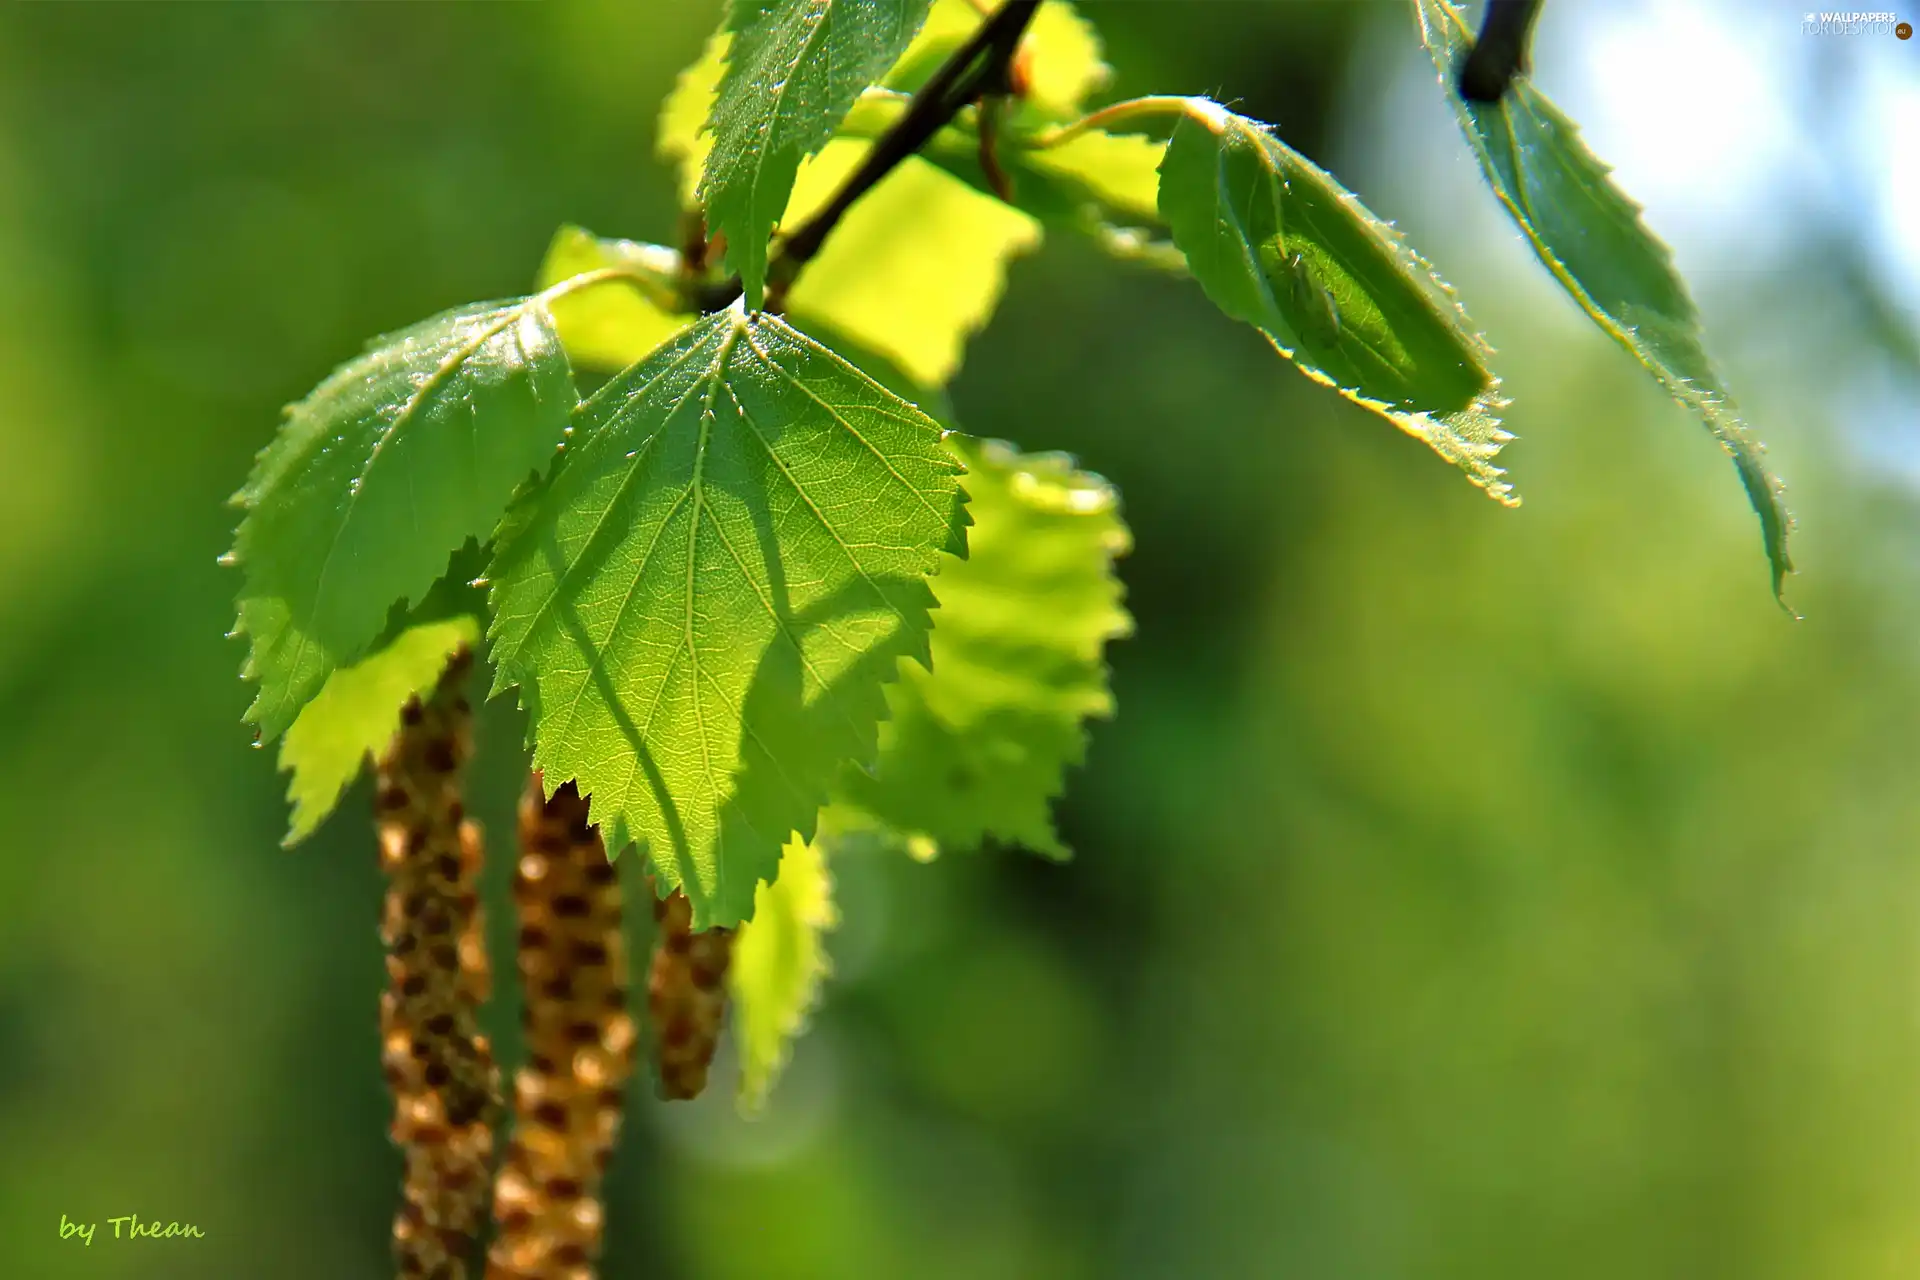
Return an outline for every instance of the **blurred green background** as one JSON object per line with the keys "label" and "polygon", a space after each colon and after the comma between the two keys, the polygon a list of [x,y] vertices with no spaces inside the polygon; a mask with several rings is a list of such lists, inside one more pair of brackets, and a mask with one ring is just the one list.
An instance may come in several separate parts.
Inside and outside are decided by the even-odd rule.
{"label": "blurred green background", "polygon": [[[1118,704],[1059,813],[1078,860],[1058,867],[1011,852],[913,863],[843,859],[836,981],[764,1119],[733,1116],[726,1067],[701,1103],[662,1109],[641,1083],[610,1188],[607,1278],[1054,1277],[1920,1277],[1920,565],[1913,297],[1886,245],[1920,244],[1920,204],[1879,183],[1914,136],[1920,48],[1805,36],[1795,5],[1710,3],[1635,6],[1554,0],[1542,27],[1538,69],[1671,237],[1708,313],[1710,339],[1788,479],[1799,524],[1794,624],[1772,604],[1757,529],[1724,456],[1555,291],[1479,187],[1401,4],[1144,1],[1087,6],[1107,34],[1117,90],[1217,93],[1335,169],[1442,265],[1498,348],[1519,440],[1504,454],[1526,506],[1502,511],[1415,443],[1303,380],[1185,284],[1119,268],[1061,239],[1014,266],[1001,316],[971,348],[954,400],[970,431],[1071,452],[1121,486],[1138,549],[1122,566],[1139,634],[1113,649]],[[226,499],[290,401],[368,337],[467,300],[524,292],[557,224],[670,240],[673,193],[650,154],[654,105],[718,16],[716,3],[0,7],[0,1152],[0,1276],[351,1280],[383,1276],[398,1177],[376,1047],[378,877],[360,789],[307,847],[281,852],[284,780],[242,726]],[[474,805],[503,849],[519,770],[517,712],[489,708]],[[204,1241],[59,1241],[59,1222],[127,1215],[198,1223]],[[1734,145],[1781,123],[1816,146],[1727,147],[1697,129],[1758,74],[1764,106],[1729,125]],[[1872,83],[1908,124],[1839,116],[1821,86]],[[499,1041],[514,1054],[512,1001],[493,1010]]]}

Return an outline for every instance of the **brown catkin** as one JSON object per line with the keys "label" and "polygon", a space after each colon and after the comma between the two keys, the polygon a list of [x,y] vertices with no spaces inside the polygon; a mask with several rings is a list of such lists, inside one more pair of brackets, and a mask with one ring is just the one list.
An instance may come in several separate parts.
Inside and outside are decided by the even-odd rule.
{"label": "brown catkin", "polygon": [[381,927],[390,984],[381,1001],[382,1066],[396,1103],[390,1137],[405,1152],[403,1202],[393,1227],[394,1255],[400,1277],[466,1280],[483,1218],[499,1097],[498,1075],[487,1039],[478,1032],[476,1011],[489,983],[476,884],[482,860],[481,832],[464,814],[461,774],[471,750],[471,708],[461,692],[473,658],[464,648],[455,655],[430,699],[411,698],[402,711],[402,726],[378,766],[377,823],[381,864],[389,879]]}
{"label": "brown catkin", "polygon": [[669,1100],[695,1099],[704,1089],[726,1010],[726,981],[736,930],[717,927],[696,933],[691,930],[691,905],[682,891],[675,889],[664,900],[655,896],[656,940],[649,972],[649,1002],[660,1097]]}
{"label": "brown catkin", "polygon": [[632,1072],[636,1027],[627,1009],[628,970],[619,879],[596,830],[588,825],[588,805],[570,781],[545,800],[540,775],[535,771],[519,808],[521,855],[513,883],[519,918],[518,967],[524,990],[527,1063],[515,1076],[515,1132],[494,1187],[495,1240],[489,1254],[486,1280],[591,1280],[602,1237],[601,1178],[618,1135],[624,1107],[624,1087]]}

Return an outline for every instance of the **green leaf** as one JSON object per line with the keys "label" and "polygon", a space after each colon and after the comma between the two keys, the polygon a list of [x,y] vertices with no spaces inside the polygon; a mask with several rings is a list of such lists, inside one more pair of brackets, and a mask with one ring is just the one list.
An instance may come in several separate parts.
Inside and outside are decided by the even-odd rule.
{"label": "green leaf", "polygon": [[[1087,98],[1108,84],[1112,76],[1096,30],[1064,0],[1045,0],[1028,24],[1015,57],[1016,74],[1025,82],[1024,102],[1039,119],[1064,120],[1081,115]],[[980,27],[986,18],[971,0],[935,0],[921,30],[884,82],[888,88],[909,92],[919,89]]]}
{"label": "green leaf", "polygon": [[708,39],[699,58],[681,71],[663,104],[657,121],[655,154],[677,172],[681,203],[688,208],[695,206],[701,179],[713,146],[712,136],[706,131],[706,122],[714,110],[715,96],[726,68],[731,36],[723,28]]}
{"label": "green leaf", "polygon": [[1579,139],[1577,127],[1521,73],[1497,103],[1483,104],[1463,100],[1454,80],[1473,40],[1457,11],[1443,0],[1415,0],[1422,33],[1463,130],[1495,195],[1553,276],[1602,330],[1632,353],[1674,399],[1700,418],[1731,457],[1761,524],[1777,598],[1792,567],[1787,545],[1791,521],[1784,507],[1782,486],[1765,465],[1762,446],[1739,416],[1704,347],[1699,316],[1667,248],[1642,223],[1640,207],[1613,183],[1609,170]]}
{"label": "green leaf", "polygon": [[1389,226],[1376,218],[1332,177],[1280,141],[1265,127],[1203,99],[1191,99],[1171,138],[1161,171],[1160,208],[1196,279],[1221,310],[1256,327],[1307,376],[1376,412],[1431,447],[1500,501],[1515,502],[1492,459],[1509,436],[1494,413],[1505,404],[1484,361],[1490,352],[1446,287]]}
{"label": "green leaf", "polygon": [[390,643],[351,666],[335,669],[317,696],[303,710],[282,739],[278,767],[292,772],[288,795],[293,811],[284,846],[291,847],[307,837],[327,817],[368,756],[384,749],[400,727],[400,712],[410,697],[433,688],[456,650],[476,644],[480,628],[475,618],[465,616],[410,626]]}
{"label": "green leaf", "polygon": [[872,771],[850,766],[842,774],[840,798],[909,837],[949,848],[972,849],[991,837],[1062,859],[1069,854],[1053,828],[1049,803],[1063,791],[1065,770],[1084,760],[1087,718],[1109,716],[1114,708],[1103,653],[1107,642],[1132,632],[1113,564],[1131,545],[1115,491],[1100,477],[1075,470],[1071,459],[1059,454],[1021,455],[1002,442],[950,436],[947,443],[968,467],[963,481],[971,522],[967,560],[945,560],[933,584],[939,603],[931,645],[931,668],[902,660],[900,680],[885,690],[892,716],[881,726],[881,751]]}
{"label": "green leaf", "polygon": [[356,658],[379,634],[393,602],[422,595],[445,570],[450,554],[470,537],[486,540],[516,488],[551,459],[577,400],[569,367],[543,298],[537,297],[462,307],[375,341],[364,355],[339,368],[288,415],[234,502],[247,510],[229,558],[245,571],[237,632],[253,637],[243,674],[261,683],[247,716],[269,741],[283,731],[337,667]]}
{"label": "green leaf", "polygon": [[[1000,299],[1009,260],[1038,246],[1041,232],[1033,219],[954,179],[919,157],[911,157],[853,206],[789,292],[786,311],[802,329],[852,342],[886,357],[925,388],[942,387],[959,368],[966,338],[985,324]],[[710,142],[698,130],[721,74],[729,38],[723,33],[710,40],[701,58],[682,73],[660,116],[658,151],[662,158],[680,167],[683,191],[691,194]],[[871,139],[839,138],[800,165],[781,223],[792,226],[818,211],[865,156]]]}
{"label": "green leaf", "polygon": [[[1158,170],[1165,143],[1146,138],[1091,130],[1051,149],[1035,149],[1029,141],[1043,127],[1081,116],[1088,98],[1112,78],[1094,27],[1061,0],[1048,0],[1036,13],[1021,43],[1015,66],[1027,89],[1012,117],[1003,122],[996,154],[1011,184],[1012,206],[1043,223],[1088,235],[1117,255],[1165,264],[1133,229],[1158,225]],[[917,88],[978,29],[983,17],[968,0],[936,0],[922,31],[885,82],[887,90],[869,90],[843,126],[843,137],[878,138],[906,112],[907,93]],[[1000,198],[981,167],[977,112],[970,108],[921,149],[922,156],[983,194]]]}
{"label": "green leaf", "polygon": [[697,928],[735,924],[751,913],[756,880],[769,877],[792,831],[810,838],[818,809],[844,760],[869,758],[899,656],[926,656],[933,595],[925,578],[962,533],[956,463],[933,421],[776,317],[732,309],[704,318],[582,404],[564,458],[544,490],[516,511],[491,569],[497,688],[518,682],[531,717],[536,759],[550,787],[577,778],[611,851],[642,840],[664,885],[686,891]]}
{"label": "green leaf", "polygon": [[1082,206],[1095,205],[1109,217],[1136,224],[1158,222],[1158,173],[1167,144],[1146,137],[1092,130],[1051,149],[1040,150],[1006,146],[1001,156],[1019,196],[1022,174],[1029,174],[1028,183],[1047,185]]}
{"label": "green leaf", "polygon": [[[911,156],[853,206],[793,286],[787,309],[801,329],[819,324],[885,356],[924,387],[943,387],[959,369],[966,339],[986,324],[1002,296],[1008,262],[1040,245],[1042,231],[1030,217],[974,190],[924,160]],[[790,219],[803,218],[821,204],[866,155],[868,144],[838,139],[801,169]]]}
{"label": "green leaf", "polygon": [[[1160,220],[1158,202],[1159,168],[1167,144],[1145,137],[1089,129],[1052,148],[1033,147],[1034,129],[1012,129],[999,138],[995,154],[1011,185],[1012,205],[1040,222],[1090,233],[1100,224],[1157,225]],[[919,154],[977,191],[998,199],[998,193],[981,165],[977,112],[967,111],[931,139]],[[896,123],[908,108],[906,98],[872,90],[849,116],[844,133],[847,138],[877,139]]]}
{"label": "green leaf", "polygon": [[[555,326],[574,368],[605,373],[618,372],[632,365],[691,323],[693,316],[664,308],[631,278],[613,279],[579,288],[550,303]],[[544,289],[590,271],[612,268],[664,279],[671,275],[679,259],[671,249],[627,240],[599,239],[578,226],[560,227],[541,266],[537,287]]]}
{"label": "green leaf", "polygon": [[885,75],[909,45],[926,16],[929,0],[732,0],[728,23],[734,38],[708,123],[714,139],[698,194],[707,212],[709,230],[726,235],[728,259],[741,276],[749,310],[762,306],[769,234],[786,206],[800,161],[826,144],[862,91]]}
{"label": "green leaf", "polygon": [[737,936],[727,980],[733,1008],[734,1036],[741,1072],[738,1102],[743,1113],[759,1111],[790,1056],[791,1042],[802,1033],[825,978],[832,972],[821,936],[839,924],[822,841],[791,841],[780,858],[777,880],[758,886],[753,916]]}

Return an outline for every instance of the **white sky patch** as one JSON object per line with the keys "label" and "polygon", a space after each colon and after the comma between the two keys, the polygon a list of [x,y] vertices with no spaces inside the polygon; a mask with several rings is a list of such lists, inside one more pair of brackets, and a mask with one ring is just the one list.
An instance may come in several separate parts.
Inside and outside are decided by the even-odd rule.
{"label": "white sky patch", "polygon": [[1913,322],[1920,328],[1920,48],[1910,42],[1862,38],[1843,42],[1863,46],[1856,52],[1849,49],[1846,70],[1847,101],[1840,127],[1822,138],[1824,144],[1840,148],[1858,215],[1868,223],[1870,253],[1890,294],[1906,307]]}
{"label": "white sky patch", "polygon": [[1712,273],[1764,269],[1790,250],[1805,199],[1824,204],[1823,180],[1807,173],[1803,158],[1816,142],[1798,110],[1817,38],[1804,35],[1800,8],[1740,0],[1626,0],[1611,4],[1546,5],[1533,56],[1540,84],[1579,125],[1593,150],[1614,167],[1618,184],[1644,205],[1649,225],[1674,248],[1683,270]]}

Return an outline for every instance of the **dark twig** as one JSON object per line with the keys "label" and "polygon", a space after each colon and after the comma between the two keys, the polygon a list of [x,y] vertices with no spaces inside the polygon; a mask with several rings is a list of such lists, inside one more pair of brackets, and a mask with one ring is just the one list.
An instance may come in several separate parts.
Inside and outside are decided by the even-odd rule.
{"label": "dark twig", "polygon": [[994,192],[1004,203],[1013,204],[1014,196],[1011,180],[998,158],[998,138],[1000,121],[1008,99],[999,95],[988,95],[981,99],[979,114],[978,160],[983,173]]}
{"label": "dark twig", "polygon": [[[782,291],[817,252],[851,206],[948,124],[958,112],[984,94],[1007,92],[1011,82],[1009,68],[1026,28],[1041,0],[1008,0],[935,73],[913,97],[904,115],[882,136],[825,207],[783,241],[769,268],[770,291]],[[699,298],[701,311],[715,312],[731,304],[744,290],[737,275]]]}
{"label": "dark twig", "polygon": [[1528,70],[1528,47],[1532,28],[1543,0],[1489,0],[1480,36],[1461,69],[1458,89],[1469,102],[1495,103],[1504,95],[1514,75]]}

